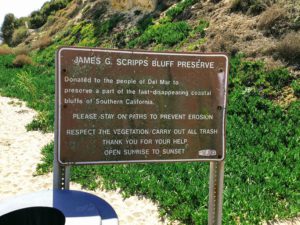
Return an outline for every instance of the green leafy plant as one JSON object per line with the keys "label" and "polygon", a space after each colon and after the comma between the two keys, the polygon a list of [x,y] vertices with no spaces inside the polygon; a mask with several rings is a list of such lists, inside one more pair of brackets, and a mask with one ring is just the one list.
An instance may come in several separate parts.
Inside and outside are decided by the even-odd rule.
{"label": "green leafy plant", "polygon": [[95,25],[95,30],[94,34],[96,37],[99,36],[108,35],[117,24],[121,21],[124,16],[121,14],[115,13],[110,19],[103,21],[105,22],[97,23]]}
{"label": "green leafy plant", "polygon": [[137,28],[138,30],[143,32],[144,31],[150,26],[153,25],[153,15],[149,14],[151,15],[146,15],[140,19],[137,23]]}
{"label": "green leafy plant", "polygon": [[12,46],[16,46],[24,41],[28,35],[28,29],[24,26],[23,28],[23,26],[16,29],[15,28],[12,38]]}
{"label": "green leafy plant", "polygon": [[54,143],[52,141],[51,143],[47,145],[44,147],[43,148],[41,152],[43,156],[42,161],[42,162],[38,164],[36,170],[36,174],[34,175],[40,175],[51,172],[52,171],[52,167],[49,167],[49,165],[53,164],[54,156],[54,150],[53,152],[54,147]]}
{"label": "green leafy plant", "polygon": [[181,1],[174,6],[172,7],[168,10],[167,9],[166,15],[171,21],[179,15],[188,7],[196,3],[196,0],[183,0]]}
{"label": "green leafy plant", "polygon": [[1,35],[3,39],[4,43],[5,43],[10,46],[12,43],[12,39],[15,27],[15,18],[14,14],[9,14],[5,15],[3,23],[1,27],[1,31],[2,33]]}
{"label": "green leafy plant", "polygon": [[300,98],[300,79],[296,79],[298,80],[294,80],[291,85],[292,89],[293,87],[294,95],[299,98]]}
{"label": "green leafy plant", "polygon": [[155,24],[149,27],[148,28],[141,36],[134,40],[129,44],[132,47],[136,45],[143,46],[141,47],[148,45],[152,43],[158,44],[162,44],[166,46],[172,46],[178,43],[183,40],[189,35],[190,27],[186,22],[172,22],[174,23],[159,24]]}
{"label": "green leafy plant", "polygon": [[205,36],[205,32],[206,30],[209,26],[209,22],[205,20],[201,19],[196,27],[193,31],[193,33],[199,33],[202,38]]}
{"label": "green leafy plant", "polygon": [[45,24],[47,20],[47,17],[39,12],[40,11],[35,11],[33,12],[32,12],[30,17],[29,20],[29,26],[31,29],[35,29],[39,28]]}
{"label": "green leafy plant", "polygon": [[49,131],[53,130],[54,124],[54,73],[54,68],[50,68],[46,65],[30,64],[26,64],[21,67],[17,67],[13,66],[13,62],[16,56],[13,55],[3,55],[0,59],[0,94],[11,97],[16,97],[27,102],[29,107],[31,107],[35,109],[39,112],[39,116],[34,120],[32,126],[29,125],[28,128],[33,129],[37,129],[45,131]]}
{"label": "green leafy plant", "polygon": [[45,24],[47,22],[48,16],[52,15],[59,10],[65,8],[70,1],[68,0],[53,0],[49,2],[46,2],[39,11],[36,11],[32,12],[29,18],[29,25],[31,29],[35,29],[39,28]]}

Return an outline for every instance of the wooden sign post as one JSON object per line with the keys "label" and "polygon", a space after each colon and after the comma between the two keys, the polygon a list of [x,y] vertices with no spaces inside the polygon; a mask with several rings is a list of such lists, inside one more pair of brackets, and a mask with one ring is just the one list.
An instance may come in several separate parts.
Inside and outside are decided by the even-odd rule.
{"label": "wooden sign post", "polygon": [[220,214],[222,197],[225,150],[225,112],[227,97],[228,58],[225,54],[183,53],[164,53],[141,51],[128,51],[64,47],[58,50],[56,60],[56,105],[55,166],[54,183],[56,188],[68,188],[68,167],[72,165],[126,163],[175,162],[207,161],[211,162],[210,188],[210,221],[220,221],[215,218],[215,214]]}

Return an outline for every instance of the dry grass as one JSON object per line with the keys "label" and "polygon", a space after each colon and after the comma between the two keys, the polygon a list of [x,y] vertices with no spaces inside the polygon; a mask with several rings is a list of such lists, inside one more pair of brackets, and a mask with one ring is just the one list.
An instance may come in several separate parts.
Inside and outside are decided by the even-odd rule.
{"label": "dry grass", "polygon": [[63,28],[67,25],[68,21],[66,18],[62,17],[58,19],[55,24],[52,25],[48,33],[50,35],[48,36],[52,36],[54,35],[60,31],[64,29]]}
{"label": "dry grass", "polygon": [[275,50],[279,57],[282,58],[287,62],[292,64],[296,64],[300,65],[300,33],[294,32],[292,32],[288,34],[276,45]]}
{"label": "dry grass", "polygon": [[19,46],[15,48],[14,49],[13,51],[15,55],[28,55],[30,51],[30,49],[28,47],[24,46]]}
{"label": "dry grass", "polygon": [[37,49],[41,50],[46,48],[47,47],[52,43],[52,39],[47,35],[46,35],[42,37],[34,42],[33,41],[32,48],[33,49]]}
{"label": "dry grass", "polygon": [[231,55],[235,55],[239,50],[237,46],[236,47],[236,43],[238,39],[238,37],[228,32],[224,32],[222,35],[218,34],[210,38],[213,40],[210,47],[210,50],[214,52],[225,52],[230,54]]}
{"label": "dry grass", "polygon": [[66,13],[66,17],[69,18],[74,18],[79,12],[82,8],[82,5],[84,4],[77,3],[73,3],[73,4],[69,6],[65,12]]}
{"label": "dry grass", "polygon": [[267,9],[266,11],[262,13],[260,19],[258,23],[258,27],[259,29],[264,31],[264,33],[270,35],[270,34],[275,36],[281,34],[282,29],[286,27],[288,22],[287,13],[286,9],[283,7],[279,5],[275,4]]}
{"label": "dry grass", "polygon": [[264,11],[266,8],[272,4],[272,0],[231,0],[230,3],[230,11],[233,12],[237,12],[239,11],[248,14],[257,15]]}
{"label": "dry grass", "polygon": [[32,60],[29,56],[25,55],[21,54],[23,55],[17,55],[13,62],[13,65],[16,67],[23,67],[25,65],[30,65],[32,64]]}
{"label": "dry grass", "polygon": [[13,52],[11,48],[10,48],[6,45],[1,45],[0,48],[0,55],[6,55],[14,53]]}

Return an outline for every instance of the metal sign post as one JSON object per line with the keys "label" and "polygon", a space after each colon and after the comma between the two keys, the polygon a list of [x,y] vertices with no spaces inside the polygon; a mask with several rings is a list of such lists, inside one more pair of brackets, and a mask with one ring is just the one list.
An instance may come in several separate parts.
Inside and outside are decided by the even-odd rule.
{"label": "metal sign post", "polygon": [[208,225],[221,225],[222,223],[222,203],[223,197],[224,175],[224,161],[220,161],[222,162],[210,162],[210,176],[209,195],[209,199],[208,220]]}
{"label": "metal sign post", "polygon": [[[54,141],[55,143],[54,148],[54,152],[53,171],[53,189],[65,190],[69,190],[70,184],[69,185],[70,179],[70,166],[65,166],[58,163],[57,147],[58,133],[58,126],[57,115],[56,113],[55,131]],[[57,94],[55,97],[55,110],[57,114],[59,107],[61,107],[59,102],[58,101]],[[55,92],[57,93],[58,89],[59,88],[57,82],[55,88],[56,88]],[[58,60],[56,57],[56,68],[58,65]]]}
{"label": "metal sign post", "polygon": [[[53,166],[53,189],[68,190],[69,190],[70,184],[69,185],[70,175],[70,166],[62,166],[58,164],[57,159],[54,159]],[[54,153],[54,157],[56,158],[57,156],[58,155]]]}

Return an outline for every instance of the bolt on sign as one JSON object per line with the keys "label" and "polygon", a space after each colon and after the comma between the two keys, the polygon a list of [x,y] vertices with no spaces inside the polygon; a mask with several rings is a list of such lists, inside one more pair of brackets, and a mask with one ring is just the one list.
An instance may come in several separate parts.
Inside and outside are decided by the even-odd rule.
{"label": "bolt on sign", "polygon": [[227,95],[228,58],[225,54],[179,53],[165,53],[141,51],[128,51],[63,47],[58,50],[56,60],[56,153],[60,165],[147,162],[196,161],[222,161],[225,156],[225,110]]}

